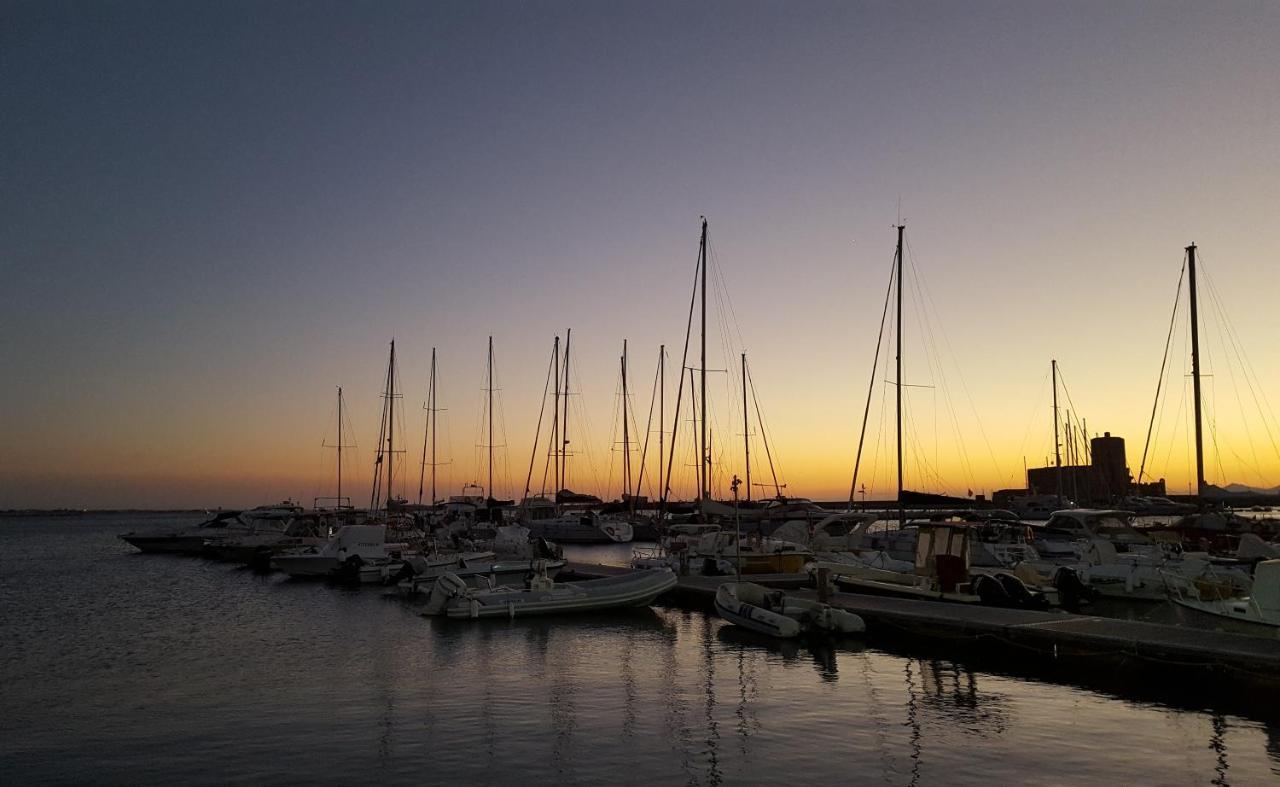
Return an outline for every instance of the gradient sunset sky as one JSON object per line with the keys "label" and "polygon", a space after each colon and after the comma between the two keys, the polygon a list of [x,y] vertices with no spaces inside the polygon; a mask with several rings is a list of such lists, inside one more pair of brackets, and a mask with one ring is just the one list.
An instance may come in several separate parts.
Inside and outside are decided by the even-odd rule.
{"label": "gradient sunset sky", "polygon": [[[910,246],[904,334],[911,430],[907,487],[964,494],[1022,485],[1024,457],[1034,467],[1053,451],[1048,371],[1054,357],[1088,431],[1123,435],[1136,474],[1186,244],[1200,244],[1202,315],[1213,432],[1205,474],[1212,483],[1280,484],[1280,348],[1280,4],[1273,2],[606,3],[594,2],[38,2],[0,2],[0,422],[0,507],[232,507],[332,493],[335,386],[343,385],[359,450],[347,470],[356,502],[366,502],[388,341],[397,339],[414,499],[430,350],[440,348],[441,495],[485,475],[477,464],[486,338],[493,335],[503,423],[499,497],[522,492],[553,337],[572,327],[575,402],[572,488],[616,497],[620,457],[613,444],[619,352],[629,339],[634,410],[643,430],[659,343],[667,343],[670,420],[703,214],[709,219],[715,273],[710,367],[731,368],[745,349],[787,492],[826,500],[847,495],[899,216]],[[1170,360],[1171,387],[1149,471],[1183,493],[1190,477],[1185,311]],[[863,479],[870,497],[893,496],[890,390],[876,384]],[[718,466],[741,474],[741,417],[734,375],[715,373],[711,393]],[[753,481],[769,476],[760,441],[753,446]]]}

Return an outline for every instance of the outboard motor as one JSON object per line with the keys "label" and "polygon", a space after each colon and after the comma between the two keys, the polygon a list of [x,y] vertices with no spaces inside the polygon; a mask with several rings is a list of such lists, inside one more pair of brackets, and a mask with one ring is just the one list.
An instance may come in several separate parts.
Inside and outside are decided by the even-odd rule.
{"label": "outboard motor", "polygon": [[1011,598],[999,580],[992,576],[985,574],[979,574],[973,578],[970,584],[973,593],[979,597],[983,605],[1006,607],[1011,605]]}
{"label": "outboard motor", "polygon": [[393,575],[387,578],[384,584],[389,585],[395,585],[404,580],[412,579],[417,573],[410,561],[403,561],[398,571]]}
{"label": "outboard motor", "polygon": [[1053,586],[1058,590],[1061,606],[1066,609],[1073,611],[1092,601],[1096,594],[1094,590],[1083,581],[1076,570],[1067,566],[1061,566],[1056,570],[1052,582]]}
{"label": "outboard motor", "polygon": [[1043,594],[1030,590],[1021,579],[1011,573],[1003,572],[996,572],[995,577],[1010,598],[1013,605],[1021,608],[1032,609],[1048,609],[1048,603]]}
{"label": "outboard motor", "polygon": [[466,593],[468,588],[465,582],[457,576],[451,573],[445,573],[440,576],[433,585],[429,599],[422,612],[427,615],[438,615],[443,614],[449,602],[458,596]]}
{"label": "outboard motor", "polygon": [[344,560],[338,568],[335,575],[335,579],[343,584],[354,585],[360,585],[360,572],[364,562],[362,558],[358,555],[351,555]]}

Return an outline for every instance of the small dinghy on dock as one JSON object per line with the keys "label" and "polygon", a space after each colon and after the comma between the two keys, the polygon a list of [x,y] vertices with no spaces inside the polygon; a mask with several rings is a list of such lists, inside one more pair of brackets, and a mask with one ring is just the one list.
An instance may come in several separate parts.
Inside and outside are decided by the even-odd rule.
{"label": "small dinghy on dock", "polygon": [[435,582],[424,615],[444,615],[451,618],[492,618],[594,611],[613,608],[646,606],[676,585],[677,577],[669,570],[638,570],[626,574],[572,583],[557,583],[548,576],[545,561],[536,561],[543,564],[524,588],[475,589],[468,587],[463,579],[451,573],[444,574]]}
{"label": "small dinghy on dock", "polygon": [[715,607],[718,614],[730,623],[761,633],[783,638],[793,638],[809,633],[854,634],[865,632],[865,623],[858,615],[823,603],[797,597],[753,583],[738,582],[721,584],[715,596]]}

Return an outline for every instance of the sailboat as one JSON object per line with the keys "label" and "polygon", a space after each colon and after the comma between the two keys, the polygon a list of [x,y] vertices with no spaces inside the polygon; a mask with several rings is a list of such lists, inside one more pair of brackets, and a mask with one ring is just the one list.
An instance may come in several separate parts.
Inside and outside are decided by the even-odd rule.
{"label": "sailboat", "polygon": [[[815,562],[810,568],[811,572],[828,571],[836,585],[849,590],[874,594],[969,603],[988,603],[1011,606],[1040,606],[1046,603],[1042,594],[1029,590],[1019,578],[1007,572],[980,573],[971,577],[971,552],[972,524],[965,522],[918,522],[913,525],[916,534],[910,569],[884,551],[871,553],[851,551],[843,552],[844,560]],[[902,379],[903,275],[905,264],[903,253],[905,224],[897,227],[897,240],[894,259],[894,278],[896,294],[895,410],[897,482],[897,520],[899,533],[908,530],[904,500]],[[862,448],[860,441],[849,500],[856,486]]]}
{"label": "sailboat", "polygon": [[571,328],[566,334],[562,368],[559,363],[559,342],[555,344],[552,370],[555,376],[554,411],[551,437],[553,445],[549,457],[553,463],[556,492],[554,502],[528,497],[528,488],[520,515],[522,524],[529,528],[531,537],[545,539],[558,543],[609,543],[630,542],[633,538],[633,528],[627,518],[604,515],[589,509],[567,510],[567,505],[579,497],[568,490],[569,424],[569,387],[571,355]]}
{"label": "sailboat", "polygon": [[401,509],[408,502],[393,493],[395,454],[404,452],[395,445],[395,400],[401,397],[396,392],[396,349],[394,338],[391,342],[385,380],[377,455],[375,459],[368,521],[362,524],[350,524],[340,527],[334,535],[324,543],[275,555],[271,560],[271,567],[299,578],[334,577],[345,570],[360,582],[360,572],[380,570],[394,561],[398,562],[408,550],[408,543],[387,532],[390,527],[410,524]]}

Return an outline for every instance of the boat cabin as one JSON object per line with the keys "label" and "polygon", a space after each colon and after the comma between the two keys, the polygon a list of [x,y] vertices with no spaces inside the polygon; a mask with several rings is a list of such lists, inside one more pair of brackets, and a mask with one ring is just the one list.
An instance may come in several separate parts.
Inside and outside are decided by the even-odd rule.
{"label": "boat cabin", "polygon": [[968,581],[969,569],[969,541],[971,528],[968,524],[936,523],[919,523],[915,557],[915,574],[937,580],[939,586],[945,592],[952,592],[961,583]]}

